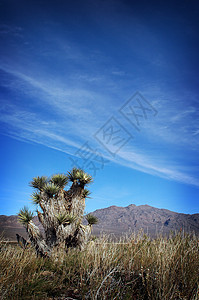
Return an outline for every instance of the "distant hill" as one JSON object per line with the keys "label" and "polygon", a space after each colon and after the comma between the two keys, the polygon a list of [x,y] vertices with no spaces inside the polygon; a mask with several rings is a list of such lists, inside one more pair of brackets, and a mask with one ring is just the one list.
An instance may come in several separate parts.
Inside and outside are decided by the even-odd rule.
{"label": "distant hill", "polygon": [[[152,237],[156,236],[157,233],[161,233],[165,235],[168,235],[170,231],[178,231],[181,229],[187,232],[191,233],[195,232],[195,234],[199,235],[199,214],[185,214],[173,212],[165,209],[160,209],[146,205],[137,206],[132,203],[131,205],[124,207],[111,206],[107,208],[95,210],[92,214],[94,215],[99,219],[99,223],[93,226],[93,234],[98,235],[101,233],[112,234],[119,236],[123,234],[128,234],[132,232],[138,232],[141,228]],[[0,215],[0,235],[2,235],[10,240],[16,240],[16,232],[26,238],[26,232],[22,225],[17,220],[17,216],[10,216]],[[36,216],[33,221],[42,229],[42,228]]]}
{"label": "distant hill", "polygon": [[146,234],[147,233],[153,237],[160,233],[167,235],[172,231],[176,231],[183,230],[190,233],[195,232],[198,236],[199,232],[199,214],[188,214],[178,213],[164,209],[160,209],[147,205],[143,205],[137,206],[133,204],[126,207],[111,206],[107,208],[97,210],[92,213],[94,215],[99,219],[99,224],[94,226],[94,233],[98,234],[101,232],[112,233],[116,235],[120,235],[124,233],[137,232],[142,228]]}
{"label": "distant hill", "polygon": [[[4,215],[0,215],[0,236],[4,235],[2,236],[5,238],[14,241],[16,240],[16,232],[25,238],[27,238],[27,234],[25,229],[18,221],[18,217],[15,215],[8,216]],[[39,226],[41,230],[42,229],[43,229],[37,217],[34,217],[33,222],[34,220],[35,224]]]}

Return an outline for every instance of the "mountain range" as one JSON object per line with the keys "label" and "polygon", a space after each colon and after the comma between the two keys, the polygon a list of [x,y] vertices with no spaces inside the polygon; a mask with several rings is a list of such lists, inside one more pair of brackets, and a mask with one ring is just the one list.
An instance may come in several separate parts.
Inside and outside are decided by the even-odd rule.
{"label": "mountain range", "polygon": [[136,206],[134,203],[126,207],[111,206],[107,208],[103,209],[98,209],[92,213],[99,219],[99,223],[94,226],[93,232],[98,235],[100,232],[111,233],[115,235],[128,234],[133,232],[137,233],[141,228],[146,233],[152,237],[154,237],[161,233],[168,236],[171,231],[175,231],[184,230],[185,232],[199,234],[199,214],[188,214],[178,213],[165,209],[161,209],[153,207],[148,205],[144,205]]}
{"label": "mountain range", "polygon": [[[104,233],[118,237],[124,234],[128,235],[135,232],[136,233],[141,229],[150,236],[154,237],[161,233],[162,234],[168,236],[171,231],[175,232],[176,231],[182,230],[189,233],[194,233],[199,236],[199,214],[188,214],[178,213],[165,209],[161,209],[146,205],[137,206],[132,204],[126,207],[111,206],[107,208],[95,210],[92,214],[98,218],[98,224],[93,226],[93,234],[97,236]],[[17,220],[17,216],[15,215],[10,216],[0,215],[0,235],[3,235],[5,239],[16,240],[16,232],[25,238],[27,238],[26,232],[22,225]],[[37,217],[34,217],[34,222],[42,229]]]}

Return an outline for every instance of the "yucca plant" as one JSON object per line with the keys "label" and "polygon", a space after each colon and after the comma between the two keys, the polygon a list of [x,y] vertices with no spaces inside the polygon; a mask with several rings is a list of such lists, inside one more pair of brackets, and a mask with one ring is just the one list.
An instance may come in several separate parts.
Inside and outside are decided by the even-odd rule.
{"label": "yucca plant", "polygon": [[64,174],[56,174],[52,176],[50,180],[50,182],[51,182],[58,186],[62,189],[68,184],[68,177]]}
{"label": "yucca plant", "polygon": [[41,195],[39,193],[35,192],[32,194],[32,199],[33,203],[37,205],[38,204],[40,203],[41,199]]}
{"label": "yucca plant", "polygon": [[47,182],[47,177],[45,176],[36,176],[38,177],[34,177],[32,181],[30,182],[30,186],[32,186],[32,187],[40,190],[41,191],[42,191]]}
{"label": "yucca plant", "polygon": [[34,216],[33,212],[31,212],[25,205],[24,208],[23,208],[19,211],[18,218],[19,222],[24,225],[27,226],[28,223],[32,220]]}
{"label": "yucca plant", "polygon": [[63,213],[61,214],[60,214],[56,216],[59,223],[60,224],[64,224],[62,225],[66,224],[70,224],[74,222],[76,218],[75,216],[72,216],[68,214],[64,213]]}
{"label": "yucca plant", "polygon": [[51,198],[52,197],[59,192],[59,188],[60,190],[59,186],[58,186],[53,183],[47,183],[44,187],[43,189],[46,194]]}
{"label": "yucca plant", "polygon": [[86,219],[89,225],[91,226],[98,223],[98,218],[91,214],[88,214],[86,217]]}
{"label": "yucca plant", "polygon": [[85,198],[92,198],[90,197],[89,197],[91,193],[88,189],[84,189],[82,192],[82,197]]}
{"label": "yucca plant", "polygon": [[[65,247],[78,247],[80,250],[83,249],[88,240],[91,233],[91,226],[97,222],[95,217],[88,216],[87,218],[89,225],[83,225],[81,224],[83,217],[85,206],[85,202],[83,198],[89,197],[90,193],[84,186],[92,181],[92,177],[81,169],[73,168],[68,174],[67,176],[63,174],[59,174],[53,175],[48,181],[46,176],[36,177],[30,183],[33,188],[38,190],[32,194],[32,199],[35,204],[39,204],[40,208],[37,212],[38,218],[43,227],[46,236],[43,237],[38,226],[35,225],[32,220],[33,214],[26,208],[19,211],[19,221],[25,226],[31,242],[38,254],[44,257],[52,255],[54,248],[57,252],[57,249]],[[68,191],[61,192],[69,180],[73,182]]]}

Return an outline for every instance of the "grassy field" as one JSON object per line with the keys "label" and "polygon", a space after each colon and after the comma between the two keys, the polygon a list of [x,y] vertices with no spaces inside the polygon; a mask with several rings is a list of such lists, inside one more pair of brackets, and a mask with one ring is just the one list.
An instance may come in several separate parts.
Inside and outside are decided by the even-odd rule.
{"label": "grassy field", "polygon": [[150,240],[147,236],[140,233],[138,236],[133,235],[129,239],[122,238],[119,243],[109,242],[107,237],[102,237],[94,241],[90,242],[85,250],[81,252],[77,250],[71,249],[65,254],[61,253],[55,254],[52,259],[37,258],[33,249],[29,249],[23,250],[18,246],[7,243],[0,243],[0,299],[103,299],[166,299],[199,299],[199,241],[197,237],[184,234],[185,233],[171,234],[170,238],[166,238],[160,237],[154,240]]}

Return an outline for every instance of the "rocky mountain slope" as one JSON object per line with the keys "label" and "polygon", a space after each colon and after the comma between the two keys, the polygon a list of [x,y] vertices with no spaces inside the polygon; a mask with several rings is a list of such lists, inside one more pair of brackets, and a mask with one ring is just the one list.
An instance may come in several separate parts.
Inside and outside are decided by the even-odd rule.
{"label": "rocky mountain slope", "polygon": [[[2,237],[2,236],[7,239],[14,241],[16,240],[16,235],[17,233],[27,239],[27,235],[26,231],[22,225],[18,222],[18,217],[15,215],[8,216],[4,215],[0,215],[0,237]],[[39,222],[37,217],[34,218],[34,222],[37,226],[38,224],[41,230],[42,228],[42,227]]]}
{"label": "rocky mountain slope", "polygon": [[132,204],[126,207],[121,207],[113,206],[103,209],[97,210],[92,214],[99,218],[99,224],[94,226],[93,233],[98,234],[101,232],[112,233],[118,235],[125,233],[138,232],[142,227],[143,231],[153,237],[160,233],[168,235],[170,231],[183,230],[190,233],[194,232],[199,235],[199,214],[194,214],[192,215],[173,212],[165,209],[160,209],[147,205],[143,205],[137,206]]}
{"label": "rocky mountain slope", "polygon": [[[153,237],[160,233],[167,235],[172,231],[183,230],[190,233],[194,232],[199,236],[199,214],[185,214],[173,212],[165,209],[160,209],[146,205],[137,206],[132,204],[126,207],[122,207],[112,206],[107,208],[95,210],[92,214],[94,215],[99,219],[99,223],[93,226],[93,234],[98,235],[101,233],[112,234],[116,236],[124,234],[129,234],[133,232],[138,232],[141,228],[148,234]],[[16,240],[16,232],[26,238],[26,233],[24,229],[17,221],[17,216],[8,216],[0,215],[0,235],[4,235],[5,238],[12,240]],[[37,218],[35,218],[34,222],[41,227]]]}

